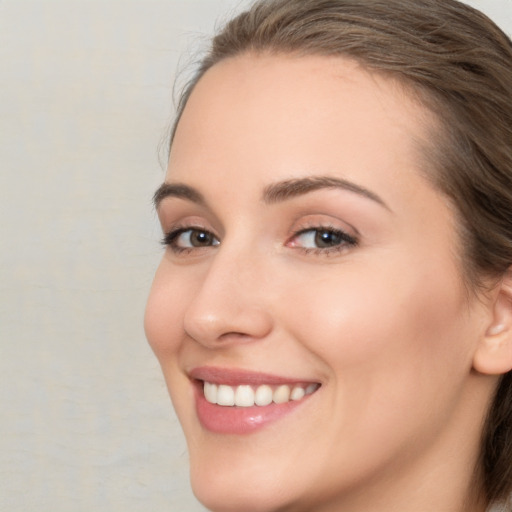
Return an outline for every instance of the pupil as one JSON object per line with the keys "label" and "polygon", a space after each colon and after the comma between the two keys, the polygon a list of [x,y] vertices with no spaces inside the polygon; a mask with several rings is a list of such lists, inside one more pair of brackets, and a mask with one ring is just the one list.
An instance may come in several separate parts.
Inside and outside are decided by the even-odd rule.
{"label": "pupil", "polygon": [[208,233],[202,232],[195,232],[192,237],[192,245],[197,246],[201,246],[208,245],[210,242],[210,237]]}
{"label": "pupil", "polygon": [[334,233],[327,231],[321,231],[316,233],[315,240],[315,244],[320,248],[325,247],[329,247],[334,245],[338,245],[340,242],[340,236]]}

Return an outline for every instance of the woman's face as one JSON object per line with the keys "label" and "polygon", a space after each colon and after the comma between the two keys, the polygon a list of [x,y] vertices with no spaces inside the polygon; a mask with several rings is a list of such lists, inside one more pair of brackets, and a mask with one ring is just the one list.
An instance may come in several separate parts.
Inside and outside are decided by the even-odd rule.
{"label": "woman's face", "polygon": [[470,297],[462,281],[455,221],[447,201],[422,177],[420,147],[433,120],[397,84],[341,58],[244,55],[218,63],[201,79],[192,94],[177,129],[165,182],[158,196],[158,214],[168,242],[149,297],[145,322],[148,339],[160,362],[189,446],[193,487],[200,500],[213,510],[232,511],[308,510],[331,510],[350,510],[374,496],[392,500],[409,487],[413,498],[457,478],[457,471],[469,471],[478,443],[483,398],[476,388],[471,359],[484,325],[480,302]]}

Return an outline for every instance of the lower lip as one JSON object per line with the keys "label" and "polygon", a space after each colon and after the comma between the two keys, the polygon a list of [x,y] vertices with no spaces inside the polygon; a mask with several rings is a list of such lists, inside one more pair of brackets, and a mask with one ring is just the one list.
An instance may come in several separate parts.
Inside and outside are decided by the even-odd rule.
{"label": "lower lip", "polygon": [[195,386],[196,411],[200,422],[203,427],[211,432],[223,434],[235,434],[239,435],[248,434],[263,428],[269,424],[286,416],[292,412],[304,402],[310,398],[311,394],[298,401],[291,401],[281,404],[272,403],[267,406],[240,407],[234,406],[221,406],[208,402],[205,398],[202,389],[202,381]]}

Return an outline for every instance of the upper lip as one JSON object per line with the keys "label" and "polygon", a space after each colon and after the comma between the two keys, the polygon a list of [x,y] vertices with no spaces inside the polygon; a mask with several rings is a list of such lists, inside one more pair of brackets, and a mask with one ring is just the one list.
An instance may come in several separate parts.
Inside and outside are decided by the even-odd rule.
{"label": "upper lip", "polygon": [[188,373],[190,378],[207,382],[235,386],[244,384],[255,385],[269,384],[270,385],[295,384],[305,384],[316,383],[316,381],[309,379],[300,379],[280,376],[263,372],[232,368],[226,368],[210,366],[203,366],[194,368]]}

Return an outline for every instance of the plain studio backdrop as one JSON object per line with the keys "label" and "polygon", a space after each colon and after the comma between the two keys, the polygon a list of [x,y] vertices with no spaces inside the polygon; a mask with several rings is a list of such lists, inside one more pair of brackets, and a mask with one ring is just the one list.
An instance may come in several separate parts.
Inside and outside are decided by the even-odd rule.
{"label": "plain studio backdrop", "polygon": [[[161,253],[159,227],[151,203],[152,193],[164,177],[166,136],[173,114],[172,88],[177,71],[190,63],[216,25],[249,2],[242,0],[123,0],[0,0],[0,481],[0,511],[94,512],[195,512],[203,510],[189,491],[186,446],[167,394],[160,369],[144,338],[142,322],[145,299]],[[468,2],[490,15],[508,34],[512,34],[512,0],[474,0]]]}

